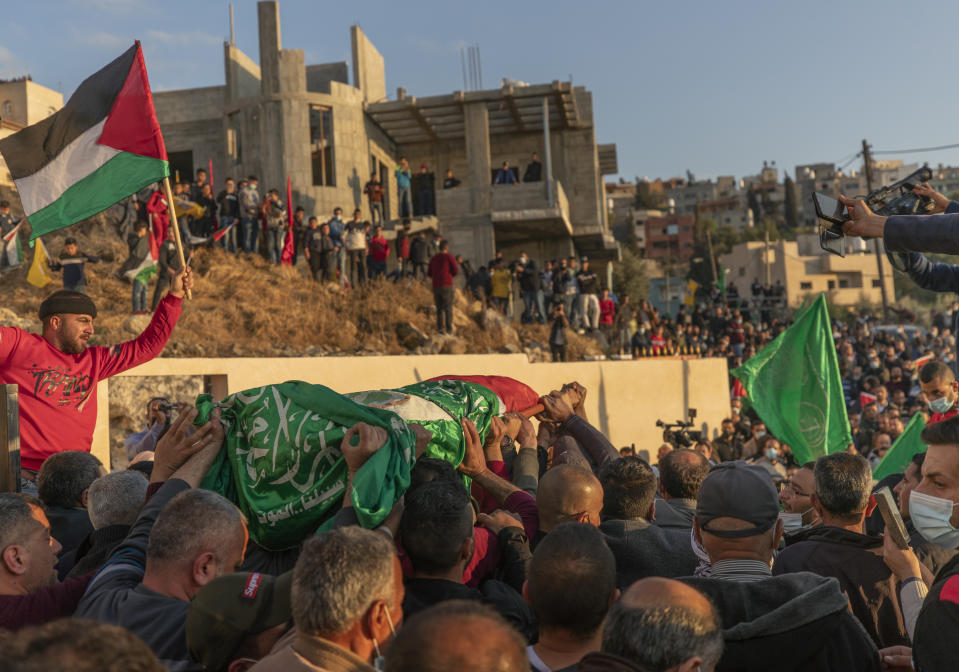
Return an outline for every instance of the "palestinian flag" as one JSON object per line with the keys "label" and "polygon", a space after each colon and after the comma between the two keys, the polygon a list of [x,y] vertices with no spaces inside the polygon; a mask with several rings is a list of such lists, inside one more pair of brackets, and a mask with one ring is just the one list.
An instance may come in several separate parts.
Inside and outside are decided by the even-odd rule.
{"label": "palestinian flag", "polygon": [[31,241],[39,236],[71,225],[103,210],[150,184],[170,175],[166,151],[155,112],[140,43],[136,43],[121,56],[82,83],[63,108],[51,116],[0,141],[0,149],[18,189],[24,211],[32,227]]}

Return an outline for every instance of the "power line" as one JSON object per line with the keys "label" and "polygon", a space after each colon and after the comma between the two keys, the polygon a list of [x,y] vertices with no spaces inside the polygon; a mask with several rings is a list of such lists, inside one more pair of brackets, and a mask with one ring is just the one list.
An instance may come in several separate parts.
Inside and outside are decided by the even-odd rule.
{"label": "power line", "polygon": [[959,143],[953,144],[932,147],[897,150],[872,150],[871,154],[906,154],[913,153],[937,151],[949,149],[959,148]]}

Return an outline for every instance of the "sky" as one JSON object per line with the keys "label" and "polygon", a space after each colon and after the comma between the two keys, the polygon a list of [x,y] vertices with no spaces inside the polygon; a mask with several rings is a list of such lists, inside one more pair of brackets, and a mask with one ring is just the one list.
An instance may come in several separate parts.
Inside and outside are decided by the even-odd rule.
{"label": "sky", "polygon": [[[766,160],[791,173],[798,164],[849,161],[866,138],[877,151],[921,148],[959,143],[959,88],[954,84],[959,3],[937,0],[922,3],[922,13],[899,1],[776,1],[518,0],[389,2],[378,0],[281,0],[280,7],[283,48],[304,49],[307,64],[351,60],[349,26],[358,23],[385,58],[388,95],[401,86],[416,97],[464,89],[460,51],[466,44],[480,46],[484,88],[497,88],[505,77],[536,84],[570,79],[592,91],[597,142],[617,144],[620,177],[683,177],[688,169],[699,179],[757,174]],[[217,0],[35,0],[3,4],[0,27],[0,78],[30,73],[35,81],[69,95],[81,81],[141,39],[152,88],[166,90],[224,84],[222,43],[229,36],[228,3]],[[258,62],[255,0],[234,2],[237,46]],[[959,165],[959,148],[944,151],[881,155],[876,158]]]}

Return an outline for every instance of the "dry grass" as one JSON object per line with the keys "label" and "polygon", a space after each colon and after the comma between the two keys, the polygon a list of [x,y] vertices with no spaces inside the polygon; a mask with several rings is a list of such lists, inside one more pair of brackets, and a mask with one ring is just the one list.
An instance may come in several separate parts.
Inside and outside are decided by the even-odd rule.
{"label": "dry grass", "polygon": [[[348,291],[312,282],[302,261],[295,268],[275,267],[257,255],[239,259],[220,250],[203,248],[194,251],[195,287],[193,301],[186,301],[180,323],[164,355],[177,357],[294,356],[329,354],[405,354],[409,351],[396,340],[395,324],[408,321],[428,336],[436,332],[432,293],[426,283],[405,281],[397,284],[379,282],[367,289]],[[88,294],[98,303],[96,344],[110,344],[130,339],[135,333],[124,327],[130,313],[130,285],[113,275],[128,253],[109,216],[101,215],[69,229],[82,251],[101,256],[101,264],[86,264]],[[24,317],[35,316],[41,300],[61,285],[58,281],[41,290],[26,283],[27,263],[22,268],[0,276],[3,305]],[[485,330],[478,325],[473,304],[457,292],[455,307],[460,314],[456,334],[465,341],[468,353],[505,352],[507,346],[499,332]],[[517,325],[521,344],[535,342],[545,346],[549,337],[546,327]],[[580,359],[584,353],[597,351],[591,340],[570,334],[569,358]],[[44,237],[50,255],[56,257],[62,249],[63,232]]]}

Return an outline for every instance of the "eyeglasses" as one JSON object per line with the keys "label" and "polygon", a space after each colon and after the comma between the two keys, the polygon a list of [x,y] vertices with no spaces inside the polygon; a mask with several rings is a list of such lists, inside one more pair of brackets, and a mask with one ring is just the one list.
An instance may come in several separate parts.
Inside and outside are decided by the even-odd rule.
{"label": "eyeglasses", "polygon": [[798,497],[810,497],[810,493],[805,493],[800,490],[791,482],[784,482],[782,485],[782,489],[785,493],[787,491]]}

